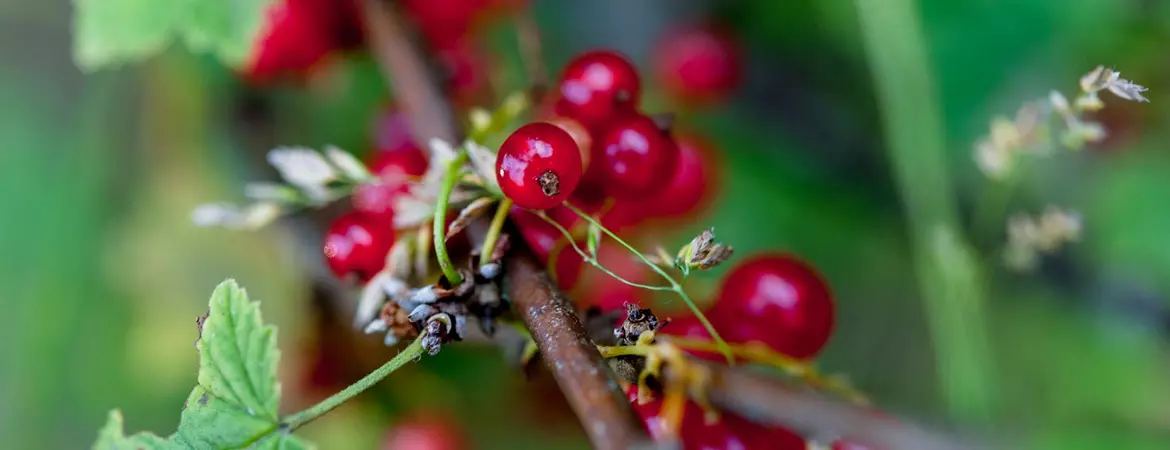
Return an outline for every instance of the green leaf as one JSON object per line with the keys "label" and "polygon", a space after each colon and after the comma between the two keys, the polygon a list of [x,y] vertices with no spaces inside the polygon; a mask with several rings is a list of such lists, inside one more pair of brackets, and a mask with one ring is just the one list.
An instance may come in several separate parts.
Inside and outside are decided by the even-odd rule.
{"label": "green leaf", "polygon": [[165,439],[144,432],[126,438],[123,433],[121,413],[113,411],[107,424],[101,431],[95,449],[142,448],[231,449],[248,447],[266,449],[295,449],[312,448],[309,444],[291,435],[281,426],[278,414],[280,395],[276,374],[279,352],[276,345],[275,327],[262,323],[258,302],[249,301],[245,291],[231,279],[219,285],[210,297],[208,317],[203,321],[197,346],[200,356],[198,384],[192,391],[184,405],[177,432]]}
{"label": "green leaf", "polygon": [[186,21],[181,26],[180,33],[187,44],[193,51],[210,52],[214,53],[229,66],[238,67],[245,63],[254,40],[264,23],[265,11],[271,0],[205,0],[191,2]]}
{"label": "green leaf", "polygon": [[193,51],[214,53],[229,66],[238,67],[244,64],[252,45],[263,24],[266,10],[271,0],[181,0],[163,1],[141,0],[76,0],[74,56],[75,62],[82,70],[91,71],[147,57],[162,51],[177,35]]}
{"label": "green leaf", "polygon": [[161,51],[170,41],[182,12],[190,2],[183,1],[123,0],[76,0],[74,21],[74,63],[83,70],[88,71],[130,60],[139,59]]}
{"label": "green leaf", "polygon": [[150,433],[144,432],[129,436],[124,436],[123,425],[123,417],[119,410],[114,410],[109,413],[106,425],[100,430],[98,439],[93,448],[97,450],[102,450],[175,449],[182,448],[177,444]]}

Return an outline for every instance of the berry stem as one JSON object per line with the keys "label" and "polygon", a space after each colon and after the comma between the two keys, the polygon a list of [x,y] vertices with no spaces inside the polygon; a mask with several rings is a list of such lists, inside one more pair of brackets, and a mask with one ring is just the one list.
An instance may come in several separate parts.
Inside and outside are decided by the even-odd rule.
{"label": "berry stem", "polygon": [[446,246],[446,212],[449,206],[449,198],[459,177],[459,173],[469,156],[466,151],[462,151],[448,163],[446,175],[438,197],[436,201],[435,212],[433,222],[433,239],[436,256],[441,269],[450,285],[455,286],[462,282],[462,277],[455,268],[448,254]]}
{"label": "berry stem", "polygon": [[420,357],[423,353],[422,341],[421,337],[415,340],[392,359],[353,384],[320,402],[302,411],[287,417],[281,422],[281,427],[291,431],[296,429],[316,419],[368,389],[408,362]]}
{"label": "berry stem", "polygon": [[[556,228],[557,228],[566,239],[570,246],[581,256],[583,260],[614,279],[628,285],[639,288],[657,291],[673,291],[676,289],[671,286],[658,286],[639,283],[629,280],[613,272],[604,266],[593,256],[577,245],[571,233],[561,225],[542,211],[535,214]],[[552,260],[550,257],[550,265]]]}
{"label": "berry stem", "polygon": [[[658,265],[653,263],[649,258],[612,232],[593,217],[567,202],[563,202],[565,206],[582,218],[598,228],[605,234],[637,257],[670,284],[669,290],[675,292],[684,302],[712,337],[719,349],[726,359],[729,365],[734,366],[735,362],[731,347],[718,333],[706,317],[677,281]],[[600,264],[593,264],[600,268]]]}
{"label": "berry stem", "polygon": [[485,236],[479,262],[481,266],[490,263],[493,251],[509,212],[514,203],[509,197],[504,197],[499,204],[488,229]]}

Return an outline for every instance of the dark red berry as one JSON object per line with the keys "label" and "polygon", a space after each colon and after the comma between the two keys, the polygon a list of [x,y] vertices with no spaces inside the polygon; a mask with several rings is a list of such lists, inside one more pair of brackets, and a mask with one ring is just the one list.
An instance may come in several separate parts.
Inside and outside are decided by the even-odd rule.
{"label": "dark red berry", "polygon": [[559,127],[570,135],[576,143],[581,154],[583,171],[587,171],[591,161],[592,148],[593,142],[592,137],[588,129],[583,126],[580,122],[573,119],[561,116],[555,116],[547,121]]}
{"label": "dark red berry", "polygon": [[324,239],[324,252],[327,264],[333,273],[340,278],[345,278],[355,274],[363,282],[371,278],[384,267],[386,255],[394,241],[393,231],[390,225],[376,223],[366,216],[356,212],[350,212],[338,218],[331,225]]}
{"label": "dark red berry", "polygon": [[586,126],[591,128],[599,126],[619,112],[633,111],[637,104],[640,94],[640,82],[635,67],[622,56],[614,52],[601,50],[586,53],[577,57],[566,65],[560,83],[560,95],[556,108],[558,114],[576,119]]}
{"label": "dark red berry", "polygon": [[253,43],[249,59],[245,66],[245,73],[251,81],[259,83],[267,82],[277,77],[286,76],[300,78],[305,76],[339,46],[331,28],[332,13],[314,0],[277,0],[268,6],[262,27]]}
{"label": "dark red berry", "polygon": [[795,358],[804,359],[814,357],[824,346],[833,332],[835,307],[828,285],[814,269],[789,255],[763,254],[743,261],[731,270],[724,280],[718,301],[712,309],[715,315],[734,322],[734,326],[726,332],[725,338],[736,341],[759,340],[777,351]]}
{"label": "dark red berry", "polygon": [[582,175],[581,159],[577,144],[567,132],[552,124],[538,122],[525,125],[515,131],[502,143],[497,159],[497,179],[504,194],[521,207],[532,209],[547,209],[561,204],[575,189]]}
{"label": "dark red berry", "polygon": [[[704,410],[689,399],[685,406],[678,437],[684,450],[804,450],[806,446],[805,441],[796,434],[781,428],[767,428],[750,422],[734,414],[723,412],[715,422],[707,422]],[[636,413],[642,418],[644,426],[653,439],[660,440],[668,438],[665,428],[665,419],[660,416],[663,401],[658,397],[645,404],[638,404],[636,386],[630,386],[627,390],[627,397]]]}
{"label": "dark red berry", "polygon": [[412,417],[396,422],[388,433],[381,448],[385,450],[462,450],[468,448],[467,439],[460,428],[444,415],[435,414]]}
{"label": "dark red berry", "polygon": [[676,137],[679,153],[679,159],[673,174],[662,189],[655,192],[652,197],[642,203],[656,215],[666,217],[684,217],[697,212],[713,195],[712,191],[717,184],[713,178],[718,172],[716,157],[709,142],[694,136]]}
{"label": "dark red berry", "polygon": [[722,31],[701,27],[692,27],[669,34],[658,45],[655,63],[658,74],[664,86],[682,101],[702,103],[719,100],[727,96],[739,83],[742,77],[739,47],[728,34]]}
{"label": "dark red berry", "polygon": [[[711,342],[713,342],[713,338],[696,316],[684,315],[676,316],[672,315],[668,324],[661,329],[660,333],[667,335],[682,337]],[[706,360],[719,363],[726,363],[726,357],[717,352],[712,352],[692,350],[686,351],[693,356]],[[718,331],[722,333],[722,327],[714,323],[714,318],[709,314],[707,314],[708,320],[712,320]]]}
{"label": "dark red berry", "polygon": [[385,181],[392,181],[406,179],[423,175],[426,171],[429,164],[427,158],[418,147],[410,146],[404,146],[397,149],[381,151],[377,151],[373,156],[369,164],[370,171],[379,178]]}
{"label": "dark red berry", "polygon": [[595,144],[592,176],[599,180],[607,195],[620,199],[641,199],[665,188],[666,183],[673,174],[679,158],[677,145],[667,130],[662,130],[654,120],[641,114],[627,114],[611,122]]}
{"label": "dark red berry", "polygon": [[455,101],[462,105],[474,105],[477,101],[477,97],[484,88],[486,81],[483,76],[487,71],[486,65],[480,51],[474,47],[470,40],[460,40],[445,45],[436,49],[437,60],[444,72],[448,90]]}
{"label": "dark red berry", "polygon": [[469,33],[476,16],[487,3],[483,0],[404,0],[402,4],[407,13],[416,23],[420,32],[433,47],[443,47],[462,39]]}

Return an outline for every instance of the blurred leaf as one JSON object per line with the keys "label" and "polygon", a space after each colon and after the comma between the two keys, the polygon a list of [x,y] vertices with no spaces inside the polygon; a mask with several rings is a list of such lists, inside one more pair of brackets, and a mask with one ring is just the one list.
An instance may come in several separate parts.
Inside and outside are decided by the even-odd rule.
{"label": "blurred leaf", "polygon": [[108,422],[101,432],[96,447],[100,449],[119,449],[131,445],[149,444],[151,448],[237,448],[257,445],[261,448],[308,448],[307,444],[288,434],[279,427],[278,408],[280,394],[276,374],[279,352],[276,345],[275,327],[263,325],[258,302],[252,302],[233,279],[220,284],[213,293],[209,305],[210,311],[202,326],[197,346],[201,361],[197,386],[187,398],[177,432],[165,441],[146,432],[123,438],[120,412],[112,412]]}
{"label": "blurred leaf", "polygon": [[263,24],[264,12],[271,0],[216,1],[86,0],[76,0],[74,40],[74,61],[83,71],[91,71],[147,57],[159,52],[178,34],[193,51],[214,53],[227,64],[236,67],[243,64],[253,41]]}

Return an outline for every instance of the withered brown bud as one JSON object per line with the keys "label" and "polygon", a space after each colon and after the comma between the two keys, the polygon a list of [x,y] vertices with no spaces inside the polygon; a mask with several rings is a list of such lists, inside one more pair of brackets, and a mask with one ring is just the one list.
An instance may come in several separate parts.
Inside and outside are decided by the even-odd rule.
{"label": "withered brown bud", "polygon": [[387,302],[383,307],[379,318],[386,324],[389,333],[399,338],[412,338],[418,336],[419,330],[408,318],[409,313],[398,304],[394,302]]}

